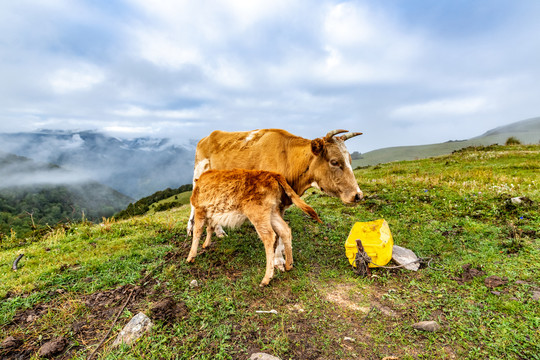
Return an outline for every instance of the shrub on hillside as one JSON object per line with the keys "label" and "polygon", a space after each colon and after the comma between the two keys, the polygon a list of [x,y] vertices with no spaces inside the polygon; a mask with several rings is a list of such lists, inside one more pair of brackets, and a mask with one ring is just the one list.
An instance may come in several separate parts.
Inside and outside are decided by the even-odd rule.
{"label": "shrub on hillside", "polygon": [[505,145],[519,145],[521,144],[520,140],[515,137],[512,136],[507,139]]}

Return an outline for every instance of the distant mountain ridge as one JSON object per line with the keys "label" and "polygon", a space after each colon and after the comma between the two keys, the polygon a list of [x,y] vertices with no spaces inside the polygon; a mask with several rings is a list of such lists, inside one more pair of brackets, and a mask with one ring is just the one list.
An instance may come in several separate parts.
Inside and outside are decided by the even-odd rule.
{"label": "distant mountain ridge", "polygon": [[363,154],[361,159],[353,160],[353,168],[395,161],[409,160],[413,160],[448,154],[454,151],[470,146],[485,146],[493,144],[504,144],[509,137],[514,137],[524,144],[531,144],[540,143],[540,117],[537,117],[516,122],[489,130],[482,135],[466,140],[447,141],[443,143],[423,145],[391,147],[374,150]]}
{"label": "distant mountain ridge", "polygon": [[95,221],[99,220],[103,217],[110,217],[116,212],[126,207],[133,199],[109,187],[87,179],[78,178],[66,170],[54,164],[38,163],[28,158],[7,153],[0,152],[0,239],[14,231],[21,237],[29,236],[33,231],[47,228],[61,222],[71,222],[83,219]]}
{"label": "distant mountain ridge", "polygon": [[174,188],[187,183],[191,183],[195,148],[193,144],[182,146],[171,144],[169,139],[157,139],[145,137],[128,140],[111,137],[95,131],[62,131],[43,130],[39,131],[8,134],[0,134],[0,151],[6,152],[30,158],[37,162],[57,164],[75,176],[102,183],[134,198],[139,198],[171,186]]}
{"label": "distant mountain ridge", "polygon": [[540,142],[540,116],[535,118],[527,119],[506,125],[498,127],[488,131],[479,137],[495,136],[500,135],[506,136],[510,134],[519,134],[518,136],[524,139],[529,137],[533,139],[532,141],[523,140],[519,139],[523,142],[529,143],[536,142]]}

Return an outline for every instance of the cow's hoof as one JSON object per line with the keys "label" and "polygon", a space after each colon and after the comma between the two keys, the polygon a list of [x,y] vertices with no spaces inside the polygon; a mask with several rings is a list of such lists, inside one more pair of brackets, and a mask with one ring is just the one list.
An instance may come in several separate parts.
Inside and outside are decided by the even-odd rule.
{"label": "cow's hoof", "polygon": [[285,265],[285,270],[288,271],[292,270],[293,269],[293,265],[292,264],[290,265]]}
{"label": "cow's hoof", "polygon": [[194,261],[194,257],[188,257],[186,261],[189,263],[193,263]]}
{"label": "cow's hoof", "polygon": [[264,287],[268,285],[269,284],[269,280],[267,281],[263,280],[260,284],[259,286],[262,287]]}
{"label": "cow's hoof", "polygon": [[275,268],[283,272],[285,271],[285,269],[283,265],[281,264],[278,264],[274,265]]}

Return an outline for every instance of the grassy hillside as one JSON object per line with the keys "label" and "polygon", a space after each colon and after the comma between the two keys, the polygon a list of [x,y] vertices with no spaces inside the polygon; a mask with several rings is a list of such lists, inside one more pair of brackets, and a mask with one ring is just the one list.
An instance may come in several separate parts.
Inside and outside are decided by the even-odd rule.
{"label": "grassy hillside", "polygon": [[[264,249],[252,226],[246,224],[200,253],[192,265],[185,262],[191,240],[184,235],[189,206],[97,225],[83,223],[49,232],[41,241],[22,246],[14,239],[3,237],[0,250],[0,299],[0,341],[12,336],[15,340],[0,346],[0,357],[37,358],[37,350],[50,339],[64,338],[67,345],[58,358],[86,359],[112,327],[96,359],[247,359],[251,353],[262,351],[287,359],[422,359],[539,359],[540,340],[540,224],[539,145],[470,149],[431,159],[386,164],[354,171],[367,199],[357,207],[346,207],[337,200],[311,190],[304,199],[316,209],[325,224],[316,224],[294,207],[285,212],[293,233],[294,270],[284,273],[278,272],[268,287],[260,289],[258,285],[264,273]],[[354,222],[386,218],[396,243],[433,260],[429,267],[424,264],[419,271],[374,269],[371,278],[358,277],[350,268],[342,246]],[[156,326],[132,347],[111,348],[112,341],[129,319],[141,311],[152,318]],[[412,324],[425,320],[436,320],[443,328],[433,333],[413,329]],[[14,258],[24,253],[17,272],[10,270]],[[520,196],[525,200],[517,205],[509,199]],[[277,314],[255,312],[275,309]],[[197,288],[188,284],[197,279]]]}
{"label": "grassy hillside", "polygon": [[119,219],[126,219],[134,216],[161,211],[189,203],[189,199],[192,187],[192,184],[186,184],[174,189],[168,188],[164,190],[156,192],[149,196],[140,199],[134,203],[130,203],[126,208],[114,214],[114,218]]}
{"label": "grassy hillside", "polygon": [[353,168],[395,161],[406,160],[413,160],[448,154],[456,150],[471,146],[486,146],[494,144],[498,144],[503,145],[509,137],[514,137],[524,144],[540,144],[540,117],[517,122],[490,130],[483,135],[466,140],[458,141],[451,141],[443,143],[435,144],[412,146],[402,146],[379,149],[362,154],[362,159],[353,160]]}

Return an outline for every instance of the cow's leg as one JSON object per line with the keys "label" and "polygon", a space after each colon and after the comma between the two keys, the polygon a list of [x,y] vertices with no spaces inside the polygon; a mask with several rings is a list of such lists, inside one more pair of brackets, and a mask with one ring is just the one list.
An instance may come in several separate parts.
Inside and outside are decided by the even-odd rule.
{"label": "cow's leg", "polygon": [[285,249],[283,241],[279,235],[278,237],[278,241],[276,242],[276,246],[274,252],[274,267],[281,271],[285,271],[284,264],[285,264],[284,251]]}
{"label": "cow's leg", "polygon": [[[195,188],[196,184],[196,182],[202,173],[210,169],[210,163],[208,159],[204,159],[199,161],[195,164],[194,170],[193,183],[193,188]],[[189,219],[187,225],[187,235],[191,237],[193,229],[194,223],[195,209],[192,205]]]}
{"label": "cow's leg", "polygon": [[[285,253],[285,260],[283,260],[285,266],[285,270],[291,270],[293,266],[292,243],[292,236],[291,229],[283,219],[278,212],[277,212],[272,215],[272,219],[271,223],[274,230],[279,236],[279,241],[282,242],[282,246]],[[274,266],[276,262],[276,258],[274,258]],[[276,250],[280,246],[279,242]]]}
{"label": "cow's leg", "polygon": [[227,234],[220,225],[217,225],[215,228],[215,232],[217,237],[219,238],[223,238],[223,237],[227,236]]}
{"label": "cow's leg", "polygon": [[[284,254],[285,246],[282,239],[280,235],[278,233],[278,240],[277,245],[275,249],[274,260],[274,266],[280,270],[285,271],[284,265],[285,263]],[[280,215],[281,219],[283,219],[283,216],[285,211],[288,206],[286,207],[280,207]]]}
{"label": "cow's leg", "polygon": [[194,218],[194,229],[191,249],[187,258],[187,262],[192,262],[197,254],[197,251],[200,238],[201,237],[206,220],[204,211],[196,208]]}
{"label": "cow's leg", "polygon": [[206,235],[206,239],[202,246],[204,248],[206,248],[211,245],[211,238],[215,227],[208,225],[206,229],[207,233]]}

